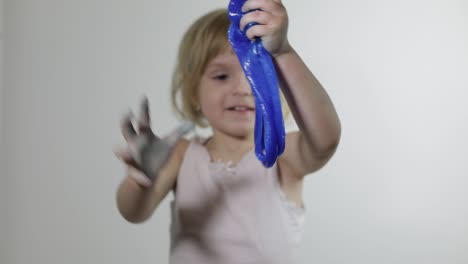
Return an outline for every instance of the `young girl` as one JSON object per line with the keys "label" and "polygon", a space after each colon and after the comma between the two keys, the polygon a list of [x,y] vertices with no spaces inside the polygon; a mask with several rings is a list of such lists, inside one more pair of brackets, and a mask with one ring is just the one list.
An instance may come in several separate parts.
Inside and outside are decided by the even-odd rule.
{"label": "young girl", "polygon": [[143,102],[136,132],[129,117],[125,117],[122,123],[122,132],[127,142],[127,149],[115,152],[128,166],[128,175],[122,182],[117,192],[117,206],[123,217],[130,222],[142,222],[150,217],[167,194],[173,190],[171,233],[170,264],[185,263],[202,264],[219,263],[293,263],[294,250],[300,241],[305,212],[302,197],[303,176],[310,174],[324,166],[336,150],[340,137],[340,123],[332,103],[323,88],[289,43],[287,37],[288,15],[280,0],[249,0],[244,4],[243,11],[256,10],[244,15],[240,24],[241,29],[251,22],[258,22],[245,33],[251,39],[260,37],[264,46],[273,57],[282,91],[300,130],[287,134],[285,151],[271,168],[267,168],[255,157],[253,136],[254,132],[255,103],[248,83],[237,58],[227,41],[227,31],[230,23],[225,9],[211,12],[198,19],[187,31],[180,45],[178,60],[173,80],[173,104],[182,117],[201,126],[210,125],[213,134],[208,138],[180,139],[169,157],[160,165],[153,161],[152,170],[143,173],[135,155],[146,145],[161,141],[151,132],[147,99]]}

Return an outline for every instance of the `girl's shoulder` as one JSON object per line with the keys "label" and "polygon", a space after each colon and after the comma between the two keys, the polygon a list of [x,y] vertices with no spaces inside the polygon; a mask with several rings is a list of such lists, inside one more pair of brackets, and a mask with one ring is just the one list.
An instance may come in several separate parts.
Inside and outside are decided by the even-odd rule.
{"label": "girl's shoulder", "polygon": [[174,156],[181,160],[183,160],[183,158],[187,153],[188,148],[192,145],[198,145],[203,146],[207,139],[199,136],[194,136],[194,137],[187,139],[188,138],[183,138],[179,140],[173,151],[174,153],[173,157]]}
{"label": "girl's shoulder", "polygon": [[173,151],[173,156],[181,160],[182,160],[192,140],[188,140],[188,139],[183,138],[179,140],[175,147]]}

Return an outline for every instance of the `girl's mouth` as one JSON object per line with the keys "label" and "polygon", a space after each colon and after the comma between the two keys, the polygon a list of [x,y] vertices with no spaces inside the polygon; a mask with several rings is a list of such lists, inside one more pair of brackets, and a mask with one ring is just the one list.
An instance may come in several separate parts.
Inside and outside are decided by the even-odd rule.
{"label": "girl's mouth", "polygon": [[228,111],[243,112],[254,111],[255,109],[251,107],[245,106],[235,106],[227,108]]}

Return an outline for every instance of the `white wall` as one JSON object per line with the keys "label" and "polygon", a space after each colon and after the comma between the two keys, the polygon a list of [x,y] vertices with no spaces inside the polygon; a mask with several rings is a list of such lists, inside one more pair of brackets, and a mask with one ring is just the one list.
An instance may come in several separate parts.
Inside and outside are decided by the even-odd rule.
{"label": "white wall", "polygon": [[[433,263],[455,264],[468,262],[468,195],[466,191],[468,164],[467,118],[468,14],[466,1],[382,1],[353,1],[335,0],[293,1],[284,0],[290,15],[290,40],[329,92],[341,117],[343,128],[342,142],[336,156],[322,171],[307,178],[305,191],[308,219],[302,256],[303,263]],[[4,7],[6,18],[5,60],[4,121],[8,206],[6,244],[0,263],[166,263],[168,255],[169,198],[147,224],[129,225],[119,216],[114,204],[115,190],[125,171],[111,152],[112,146],[122,141],[118,128],[119,116],[129,107],[135,107],[142,92],[151,98],[155,129],[161,134],[168,132],[177,122],[170,110],[168,87],[178,41],[191,21],[210,8],[225,6],[227,1],[212,0],[193,3],[180,1],[9,0]]]}
{"label": "white wall", "polygon": [[[0,210],[1,214],[0,221],[0,237],[5,238],[6,236],[7,225],[5,217],[7,205],[7,193],[6,195],[7,188],[6,184],[7,184],[5,172],[4,161],[4,147],[3,142],[4,138],[3,125],[3,111],[4,106],[3,99],[3,93],[4,89],[3,80],[3,45],[4,34],[3,18],[4,20],[3,11],[3,0],[0,0]],[[0,262],[4,262],[2,258],[6,253],[6,239],[1,239],[0,242]]]}

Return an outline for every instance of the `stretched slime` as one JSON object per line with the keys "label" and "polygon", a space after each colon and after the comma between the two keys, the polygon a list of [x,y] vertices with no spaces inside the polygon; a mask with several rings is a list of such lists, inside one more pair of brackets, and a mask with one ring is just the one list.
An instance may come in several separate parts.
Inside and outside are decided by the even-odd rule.
{"label": "stretched slime", "polygon": [[244,30],[240,30],[240,21],[244,13],[241,9],[246,0],[231,0],[228,7],[228,13],[231,23],[228,32],[228,39],[239,60],[254,95],[256,108],[254,137],[255,139],[255,152],[258,159],[267,167],[273,166],[279,156],[283,153],[285,146],[285,131],[280,99],[279,94],[279,86],[276,71],[270,54],[264,47],[259,37],[254,40],[250,40],[245,33],[249,28],[256,25],[256,23],[251,23],[246,26]]}

